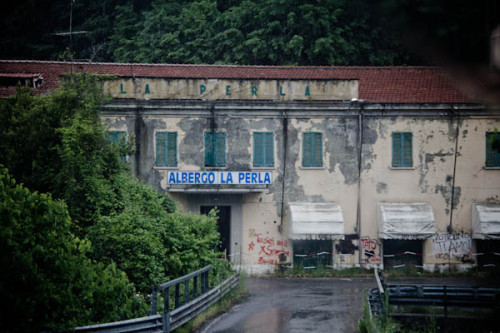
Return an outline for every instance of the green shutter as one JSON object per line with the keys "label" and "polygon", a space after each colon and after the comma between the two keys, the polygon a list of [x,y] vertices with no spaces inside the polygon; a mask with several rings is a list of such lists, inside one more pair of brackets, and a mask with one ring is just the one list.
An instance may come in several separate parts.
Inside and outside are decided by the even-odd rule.
{"label": "green shutter", "polygon": [[402,155],[401,152],[401,146],[402,142],[401,137],[401,133],[392,133],[392,167],[398,168],[397,167],[402,167],[401,162]]}
{"label": "green shutter", "polygon": [[412,132],[392,132],[392,167],[397,168],[404,168],[413,166],[412,151]]}
{"label": "green shutter", "polygon": [[216,159],[215,164],[217,166],[225,166],[226,164],[226,153],[225,155],[226,149],[226,145],[225,147],[226,141],[226,134],[224,133],[216,132],[215,135],[216,146],[215,159]]}
{"label": "green shutter", "polygon": [[156,166],[166,166],[166,153],[165,149],[166,145],[165,138],[165,133],[163,132],[156,132]]}
{"label": "green shutter", "polygon": [[312,133],[304,133],[303,136],[303,167],[311,167],[312,165]]}
{"label": "green shutter", "polygon": [[177,144],[177,133],[175,132],[167,132],[169,133],[165,133],[167,138],[167,143],[166,150],[167,148],[166,159],[166,166],[171,167],[176,167],[177,165],[177,150],[176,152]]}
{"label": "green shutter", "polygon": [[500,140],[500,134],[496,133],[486,133],[486,157],[485,166],[488,167],[500,167],[500,152],[494,147],[493,146],[494,141],[496,140]]}
{"label": "green shutter", "polygon": [[215,151],[214,139],[215,133],[210,132],[206,132],[208,133],[205,133],[205,166],[209,167],[214,166],[215,166],[215,162],[214,149]]}
{"label": "green shutter", "polygon": [[260,167],[264,166],[264,158],[265,160],[263,148],[264,150],[264,133],[259,132],[255,132],[254,135],[254,161],[253,163],[254,167]]}
{"label": "green shutter", "polygon": [[313,166],[316,167],[322,167],[322,134],[320,133],[313,133]]}
{"label": "green shutter", "polygon": [[254,167],[274,167],[274,132],[254,132]]}
{"label": "green shutter", "polygon": [[412,157],[412,133],[408,132],[406,133],[402,133],[403,135],[403,157],[402,166],[405,167],[411,167],[413,166]]}
{"label": "green shutter", "polygon": [[322,158],[322,133],[311,132],[303,133],[303,164],[302,162],[303,167],[323,167]]}
{"label": "green shutter", "polygon": [[264,161],[263,166],[269,167],[273,167],[274,165],[274,133],[272,132],[266,132],[268,133],[264,133],[264,144],[263,142],[264,148]]}

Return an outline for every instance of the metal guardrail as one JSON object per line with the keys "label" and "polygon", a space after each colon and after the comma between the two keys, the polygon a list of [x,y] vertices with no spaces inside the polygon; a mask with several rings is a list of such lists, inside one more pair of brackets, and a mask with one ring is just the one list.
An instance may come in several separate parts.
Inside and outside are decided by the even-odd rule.
{"label": "metal guardrail", "polygon": [[[209,265],[199,270],[168,282],[153,288],[152,312],[150,316],[116,322],[75,328],[75,331],[81,333],[89,333],[93,332],[98,333],[133,332],[140,333],[163,332],[167,333],[181,326],[194,318],[213,304],[238,285],[240,277],[239,273],[233,275],[215,287],[209,290],[209,273],[212,267]],[[164,299],[164,309],[167,309],[161,314],[156,314],[157,310],[157,302],[158,290],[163,291]],[[170,290],[172,287],[174,291],[174,301],[171,310],[170,297]],[[181,301],[180,286],[184,285],[183,297]]]}
{"label": "metal guardrail", "polygon": [[494,287],[481,287],[450,285],[412,284],[389,284],[385,285],[380,281],[379,272],[375,269],[375,275],[377,282],[377,287],[370,290],[368,294],[368,300],[370,308],[370,313],[376,317],[386,312],[383,294],[385,293],[388,305],[409,305],[432,306],[439,306],[444,308],[445,318],[447,314],[448,307],[487,307],[491,308],[500,304],[500,288]]}

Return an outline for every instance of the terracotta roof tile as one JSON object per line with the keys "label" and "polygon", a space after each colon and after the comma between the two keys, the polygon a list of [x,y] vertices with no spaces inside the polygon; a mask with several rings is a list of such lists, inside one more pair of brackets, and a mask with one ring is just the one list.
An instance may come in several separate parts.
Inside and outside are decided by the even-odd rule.
{"label": "terracotta roof tile", "polygon": [[[436,67],[305,67],[283,66],[251,66],[151,64],[83,63],[78,62],[71,64],[66,62],[32,61],[0,60],[0,73],[39,74],[43,77],[44,83],[37,89],[35,93],[47,93],[56,88],[61,75],[70,71],[85,72],[114,75],[120,77],[133,77],[206,79],[210,78],[229,79],[325,80],[346,79],[359,79],[359,98],[371,102],[396,103],[460,103],[475,102],[459,90],[456,83],[445,69]],[[0,88],[0,97],[11,95],[11,89]]]}

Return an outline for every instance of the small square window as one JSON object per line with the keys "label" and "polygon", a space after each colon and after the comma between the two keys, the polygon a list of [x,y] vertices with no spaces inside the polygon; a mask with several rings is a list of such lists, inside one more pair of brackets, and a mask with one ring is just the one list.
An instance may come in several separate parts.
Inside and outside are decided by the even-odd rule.
{"label": "small square window", "polygon": [[397,168],[410,168],[413,166],[412,151],[412,132],[392,132],[392,167]]}
{"label": "small square window", "polygon": [[222,132],[205,132],[205,167],[224,167],[226,164],[226,134]]}
{"label": "small square window", "polygon": [[307,132],[303,134],[302,165],[304,167],[323,167],[322,158],[322,133],[316,132]]}
{"label": "small square window", "polygon": [[274,132],[255,132],[253,135],[253,167],[274,167]]}
{"label": "small square window", "polygon": [[493,167],[495,168],[500,167],[500,133],[488,132],[486,135],[486,156],[485,167]]}
{"label": "small square window", "polygon": [[156,167],[177,167],[177,132],[156,132]]}

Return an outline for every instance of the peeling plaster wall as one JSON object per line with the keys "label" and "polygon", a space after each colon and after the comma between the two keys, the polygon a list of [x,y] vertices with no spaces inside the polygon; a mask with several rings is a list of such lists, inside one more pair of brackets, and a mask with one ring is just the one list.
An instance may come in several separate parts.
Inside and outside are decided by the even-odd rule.
{"label": "peeling plaster wall", "polygon": [[[360,234],[357,229],[359,120],[356,112],[347,112],[340,104],[319,105],[308,106],[308,110],[301,110],[299,104],[283,107],[279,102],[220,104],[210,102],[195,101],[176,104],[170,110],[168,102],[155,109],[153,102],[150,107],[129,105],[129,111],[104,112],[102,120],[110,130],[127,131],[129,138],[136,137],[139,150],[129,159],[136,174],[159,190],[168,192],[166,175],[169,169],[155,167],[155,131],[174,131],[178,133],[178,170],[204,170],[204,132],[215,130],[227,133],[227,167],[218,169],[232,171],[263,170],[252,166],[253,144],[253,131],[270,131],[275,133],[275,166],[264,170],[273,172],[273,184],[264,192],[241,195],[238,211],[241,234],[238,239],[242,262],[251,272],[260,273],[273,269],[280,259],[278,253],[285,252],[288,263],[293,254],[291,242],[288,238],[289,224],[288,204],[294,202],[336,202],[342,207],[346,240],[333,242],[334,264],[339,267],[360,264],[378,264],[382,263],[382,240],[378,239],[377,206],[378,202],[419,202],[431,204],[433,210],[438,234],[471,234],[472,204],[476,202],[491,202],[500,204],[500,170],[484,170],[485,156],[485,133],[500,128],[500,118],[463,116],[458,120],[455,116],[436,115],[431,107],[427,106],[427,115],[411,115],[395,112],[390,114],[366,112],[363,121],[360,197]],[[413,132],[413,169],[391,169],[392,149],[392,132]],[[302,168],[302,134],[310,131],[323,133],[323,168]],[[445,264],[465,263],[456,258],[451,259],[433,255],[433,239],[424,242],[423,261],[428,267]],[[182,211],[198,213],[198,209],[187,193],[169,193]],[[211,195],[198,195],[204,198],[196,201],[206,203]],[[458,153],[455,160],[457,125],[458,125]]]}

